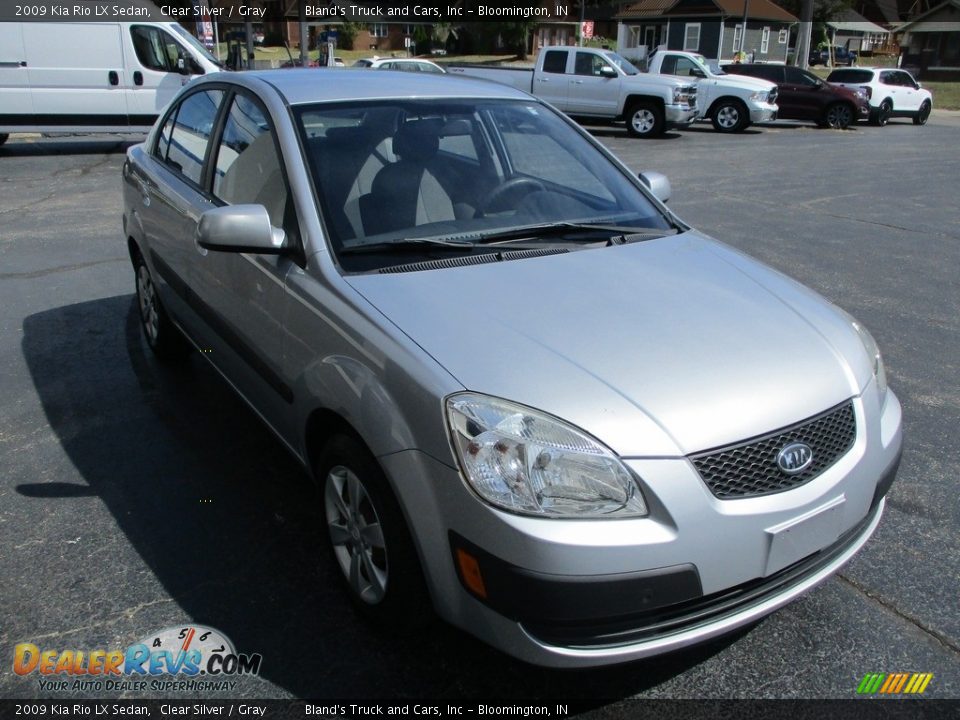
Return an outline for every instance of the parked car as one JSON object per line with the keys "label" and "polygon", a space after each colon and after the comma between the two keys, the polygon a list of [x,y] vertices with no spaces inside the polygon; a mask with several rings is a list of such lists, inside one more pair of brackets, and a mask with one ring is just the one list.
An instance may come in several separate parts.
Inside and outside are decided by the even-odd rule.
{"label": "parked car", "polygon": [[752,123],[774,121],[778,116],[778,92],[776,84],[762,79],[728,74],[714,62],[708,62],[704,56],[696,53],[667,50],[659,50],[649,59],[648,73],[698,79],[697,104],[701,117],[710,119],[716,131],[725,133],[743,131]]}
{"label": "parked car", "polygon": [[843,129],[859,120],[868,120],[870,110],[866,92],[859,88],[855,90],[830,85],[807,70],[791,66],[763,63],[726,64],[723,69],[729,73],[761,78],[776,83],[778,88],[777,103],[779,109],[778,118],[816,122],[821,127]]}
{"label": "parked car", "polygon": [[0,22],[0,140],[12,132],[131,133],[142,134],[148,130],[179,89],[193,77],[221,70],[221,64],[196,38],[176,22]]}
{"label": "parked car", "polygon": [[124,227],[145,341],[160,359],[173,362],[193,347],[231,384],[319,484],[318,517],[329,537],[331,562],[359,611],[395,628],[417,625],[431,603],[441,617],[518,658],[547,666],[580,667],[622,662],[702,642],[754,621],[831,576],[867,542],[880,520],[902,449],[901,410],[874,339],[858,321],[786,276],[692,229],[664,206],[670,182],[653,172],[639,178],[584,130],[544,102],[504,85],[440,75],[304,70],[212,74],[182,89],[143,144],[129,148],[123,170]]}
{"label": "parked car", "polygon": [[373,57],[355,61],[352,67],[361,68],[370,68],[388,70],[442,74],[446,72],[444,68],[430,60],[411,58]]}
{"label": "parked car", "polygon": [[909,72],[901,69],[883,68],[859,68],[839,69],[832,71],[826,81],[837,86],[854,90],[861,89],[866,93],[870,108],[870,123],[880,126],[885,125],[891,117],[910,117],[915,125],[925,125],[932,110],[932,95],[930,91],[922,87]]}
{"label": "parked car", "polygon": [[690,126],[700,114],[697,105],[697,85],[695,81],[642,73],[626,59],[611,50],[582,47],[548,46],[540,50],[535,68],[531,69],[461,64],[449,66],[449,73],[478,77],[511,86],[545,100],[572,117],[604,121],[625,120],[627,132],[633,137],[644,138],[659,137],[669,128]]}
{"label": "parked car", "polygon": [[[841,46],[833,46],[833,66],[852,66],[856,64],[858,60],[858,56],[857,52]],[[814,66],[819,64],[828,65],[830,62],[830,48],[812,49],[808,59],[809,65]]]}

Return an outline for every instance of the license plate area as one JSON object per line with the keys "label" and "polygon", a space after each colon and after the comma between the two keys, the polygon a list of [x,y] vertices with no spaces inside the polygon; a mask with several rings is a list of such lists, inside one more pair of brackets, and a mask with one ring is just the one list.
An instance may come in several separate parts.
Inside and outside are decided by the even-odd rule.
{"label": "license plate area", "polygon": [[768,576],[834,543],[841,535],[845,497],[841,495],[827,503],[804,514],[766,529],[770,541],[766,567],[764,575]]}

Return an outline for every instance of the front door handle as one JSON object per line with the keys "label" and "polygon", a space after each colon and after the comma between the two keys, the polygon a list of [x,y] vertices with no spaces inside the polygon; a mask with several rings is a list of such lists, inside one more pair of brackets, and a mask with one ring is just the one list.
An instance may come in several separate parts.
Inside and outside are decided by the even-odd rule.
{"label": "front door handle", "polygon": [[119,74],[115,71],[109,71],[108,75],[108,79],[111,86],[117,86],[119,83]]}

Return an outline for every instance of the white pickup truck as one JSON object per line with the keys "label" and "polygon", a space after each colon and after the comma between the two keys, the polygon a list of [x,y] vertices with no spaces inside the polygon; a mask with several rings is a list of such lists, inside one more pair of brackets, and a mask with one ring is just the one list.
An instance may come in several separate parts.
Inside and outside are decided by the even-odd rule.
{"label": "white pickup truck", "polygon": [[478,77],[510,85],[539,97],[572,117],[610,120],[625,119],[628,132],[634,137],[654,137],[660,135],[669,127],[686,126],[698,118],[696,80],[685,80],[642,73],[628,61],[612,51],[587,48],[551,46],[541,50],[535,67],[531,69],[466,65],[447,65],[448,73]]}
{"label": "white pickup truck", "polygon": [[696,53],[667,50],[658,50],[649,59],[648,72],[659,75],[694,80],[698,85],[698,107],[700,116],[711,120],[715,129],[720,132],[740,132],[752,123],[774,121],[777,116],[777,84],[768,81],[741,75],[726,74],[716,63],[706,61],[705,57]]}

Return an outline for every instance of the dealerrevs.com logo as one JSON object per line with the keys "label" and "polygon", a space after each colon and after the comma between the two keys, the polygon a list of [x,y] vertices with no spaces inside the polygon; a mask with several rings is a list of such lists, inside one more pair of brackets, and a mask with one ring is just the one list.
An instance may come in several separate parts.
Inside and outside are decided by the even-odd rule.
{"label": "dealerrevs.com logo", "polygon": [[201,626],[169,627],[123,649],[43,649],[32,643],[18,643],[14,649],[13,671],[20,676],[37,676],[40,691],[176,691],[233,690],[237,684],[235,678],[246,675],[259,675],[263,655],[237,653],[231,641],[222,633],[212,628]]}

